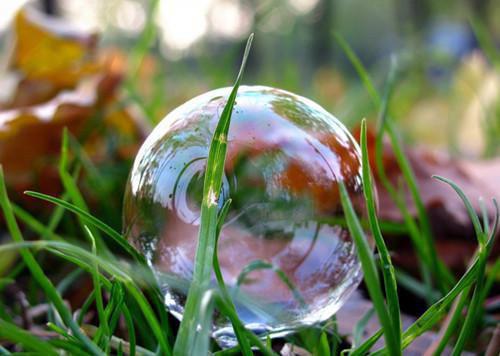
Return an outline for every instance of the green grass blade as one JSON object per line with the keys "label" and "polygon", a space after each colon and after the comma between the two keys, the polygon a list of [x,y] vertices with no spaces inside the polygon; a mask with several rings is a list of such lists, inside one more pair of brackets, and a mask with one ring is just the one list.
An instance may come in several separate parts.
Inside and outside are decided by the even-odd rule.
{"label": "green grass blade", "polygon": [[[72,318],[71,314],[61,297],[52,283],[46,276],[30,251],[21,249],[20,252],[22,257],[30,271],[33,277],[42,289],[47,297],[54,305],[66,326],[70,328],[75,336],[79,339],[88,351],[93,354],[99,355],[103,352],[85,335],[81,332],[78,326]],[[0,165],[0,204],[2,208],[7,226],[13,240],[20,243],[24,242],[23,237],[15,218],[7,193],[4,178],[3,169]]]}
{"label": "green grass blade", "polygon": [[462,313],[465,306],[467,302],[471,287],[469,286],[462,291],[459,295],[451,310],[450,318],[447,326],[440,340],[432,354],[436,356],[441,355],[446,347],[451,337],[454,333],[459,323],[462,319]]}
{"label": "green grass blade", "polygon": [[[78,268],[67,274],[57,285],[56,290],[62,297],[68,289],[75,283],[78,278],[82,276],[85,270],[80,268]],[[56,312],[54,309],[53,305],[50,305],[47,314],[47,320],[50,322],[56,323],[59,321],[56,317]]]}
{"label": "green grass blade", "polygon": [[340,353],[341,344],[342,340],[341,336],[339,335],[338,326],[338,322],[336,317],[335,315],[329,320],[331,321],[332,329],[332,335],[330,345],[331,343],[331,354],[336,355]]}
{"label": "green grass blade", "polygon": [[382,235],[376,214],[374,186],[372,181],[366,135],[366,119],[361,122],[361,139],[360,137],[362,152],[362,174],[365,200],[367,205],[366,207],[371,231],[374,238],[377,249],[379,251],[382,274],[384,283],[388,309],[391,317],[395,333],[396,339],[399,345],[401,344],[401,320],[398,293],[394,267],[388,250]]}
{"label": "green grass blade", "polygon": [[497,259],[497,260],[489,271],[489,275],[486,280],[485,283],[483,293],[483,301],[487,296],[491,290],[493,286],[497,281],[498,276],[500,276],[500,259]]}
{"label": "green grass blade", "polygon": [[8,340],[12,342],[21,344],[25,350],[31,350],[44,355],[52,355],[57,356],[58,352],[48,343],[34,336],[28,331],[22,329],[13,324],[7,322],[1,319],[0,320],[0,339]]}
{"label": "green grass blade", "polygon": [[360,356],[368,354],[370,350],[380,338],[383,334],[383,333],[382,329],[380,329],[372,335],[354,350],[349,354],[352,356]]}
{"label": "green grass blade", "polygon": [[356,350],[357,346],[361,344],[361,341],[368,323],[371,320],[375,313],[375,309],[371,308],[364,314],[362,318],[358,321],[354,327],[352,335],[353,339],[352,347]]}
{"label": "green grass blade", "polygon": [[480,19],[476,17],[471,17],[469,20],[470,25],[482,51],[491,63],[498,69],[500,69],[500,53],[497,48],[494,41],[492,36],[487,33],[487,29]]}
{"label": "green grass blade", "polygon": [[253,38],[253,33],[248,39],[240,70],[238,76],[216,127],[210,146],[205,175],[201,211],[201,222],[196,253],[193,277],[187,298],[184,314],[174,346],[174,356],[182,356],[188,354],[191,347],[194,334],[196,330],[197,316],[199,307],[203,293],[208,289],[212,267],[216,236],[217,225],[218,203],[222,183],[227,145],[227,136],[233,108],[248,56]]}
{"label": "green grass blade", "polygon": [[[420,335],[434,326],[437,321],[439,321],[449,306],[457,296],[476,281],[481,262],[478,256],[473,261],[470,267],[462,277],[446,295],[427,309],[411,326],[406,329],[402,336],[402,347],[405,348],[413,342]],[[489,239],[486,249],[489,250],[492,245],[493,239]]]}
{"label": "green grass blade", "polygon": [[496,201],[495,202],[496,213],[495,222],[489,238],[487,244],[480,244],[478,261],[479,261],[476,284],[471,301],[469,304],[466,317],[463,326],[453,349],[452,354],[454,356],[460,356],[467,340],[475,334],[474,329],[476,324],[477,316],[481,314],[480,308],[484,300],[482,299],[483,293],[483,288],[485,280],[485,273],[488,256],[489,256],[493,242],[496,236],[496,230],[499,218],[499,210]]}
{"label": "green grass blade", "polygon": [[127,306],[125,304],[122,310],[123,315],[128,332],[129,354],[131,356],[135,356],[136,350],[136,336],[134,324],[132,316]]}
{"label": "green grass blade", "polygon": [[[225,201],[220,213],[218,217],[216,235],[216,248],[214,252],[213,261],[213,268],[219,288],[221,292],[222,297],[228,305],[236,315],[236,310],[226,286],[223,277],[219,262],[217,249],[220,232],[228,212],[231,202],[231,198]],[[253,354],[247,340],[245,336],[245,330],[241,330],[237,325],[233,325],[233,329],[240,345],[241,350],[244,356],[250,356]]]}
{"label": "green grass blade", "polygon": [[[82,210],[88,212],[89,210],[87,205],[81,193],[75,180],[68,170],[69,162],[69,136],[67,127],[65,127],[63,131],[60,159],[58,169],[61,182],[68,196],[73,202],[78,207]],[[97,230],[93,232],[100,250],[104,253],[109,254],[109,251],[103,241]],[[78,215],[78,220],[83,231],[84,229],[84,223]]]}
{"label": "green grass blade", "polygon": [[[103,330],[105,338],[110,338],[111,334],[106,316],[104,310],[104,303],[102,295],[101,286],[101,282],[99,276],[99,271],[97,263],[94,262],[92,272],[91,274],[95,292],[96,307],[100,325],[99,328]],[[92,250],[93,255],[97,255],[96,243],[95,239],[90,230],[85,224],[84,226],[84,230],[91,242]],[[94,341],[100,340],[98,338],[94,338]],[[107,349],[104,346],[103,349]]]}
{"label": "green grass blade", "polygon": [[365,283],[368,289],[372,301],[377,312],[378,317],[383,329],[387,347],[390,355],[401,355],[401,348],[398,342],[392,319],[386,306],[384,301],[384,297],[381,289],[376,267],[372,252],[365,236],[359,220],[354,210],[346,188],[343,182],[339,182],[339,187],[342,206],[345,214],[350,233],[355,243],[358,256],[363,270]]}
{"label": "green grass blade", "polygon": [[333,35],[355,69],[363,84],[371,98],[373,103],[378,107],[380,104],[381,100],[380,96],[373,83],[368,72],[363,64],[359,58],[347,42],[340,33],[336,32]]}
{"label": "green grass blade", "polygon": [[[389,100],[395,76],[395,67],[394,63],[392,64],[387,87],[383,97],[380,96],[368,72],[359,58],[340,34],[334,33],[335,37],[358,74],[371,98],[374,104],[381,112],[377,137],[376,152],[376,157],[380,159],[381,155],[382,135],[385,129],[389,136],[395,155],[411,194],[413,200],[417,209],[417,214],[421,227],[423,239],[421,244],[420,249],[427,252],[429,262],[428,266],[432,271],[439,286],[441,291],[445,292],[453,280],[452,275],[446,267],[438,259],[427,214],[421,198],[413,171],[398,141],[392,124],[387,115]],[[383,168],[381,172],[379,163],[377,163],[379,174],[383,174]],[[391,184],[386,177],[384,185]],[[390,196],[394,201],[395,195],[394,193]],[[391,193],[390,189],[387,190]]]}
{"label": "green grass blade", "polygon": [[106,224],[80,208],[61,199],[41,193],[32,191],[25,191],[26,195],[50,202],[56,205],[61,206],[77,215],[86,223],[96,227],[109,236],[129,254],[137,261],[146,264],[144,257],[135,250],[122,235]]}
{"label": "green grass blade", "polygon": [[398,284],[406,289],[418,297],[425,299],[430,297],[431,300],[439,300],[440,296],[440,292],[434,289],[428,290],[426,285],[422,282],[409,274],[400,269],[395,270],[396,277]]}
{"label": "green grass blade", "polygon": [[62,350],[67,351],[67,353],[59,353],[59,355],[63,354],[68,354],[72,356],[86,356],[89,354],[82,350],[79,344],[75,342],[67,340],[57,339],[52,339],[48,341],[53,346]]}
{"label": "green grass blade", "polygon": [[75,338],[70,335],[67,331],[62,328],[51,322],[49,322],[46,324],[48,328],[57,333],[63,337],[69,340],[76,340]]}
{"label": "green grass blade", "polygon": [[227,304],[221,296],[216,296],[215,300],[217,307],[221,313],[227,316],[233,325],[236,325],[237,328],[241,330],[245,330],[247,338],[253,346],[257,347],[262,354],[266,356],[274,356],[275,354],[272,350],[268,348],[260,338],[252,332],[246,329],[239,318],[237,314]]}
{"label": "green grass blade", "polygon": [[212,330],[212,323],[213,313],[215,306],[215,297],[214,290],[205,290],[203,297],[201,299],[200,307],[197,322],[196,328],[196,332],[191,349],[192,355],[208,355],[210,348],[210,338]]}
{"label": "green grass blade", "polygon": [[82,325],[83,321],[84,318],[91,306],[95,299],[95,292],[96,291],[92,290],[83,303],[81,308],[79,309],[78,314],[77,321],[78,325]]}
{"label": "green grass blade", "polygon": [[52,229],[47,229],[44,224],[41,223],[37,220],[30,214],[26,211],[20,207],[14,204],[12,204],[13,211],[17,218],[29,227],[30,229],[39,234],[41,239],[48,239],[52,240],[63,241],[64,238],[54,233]]}
{"label": "green grass blade", "polygon": [[[446,292],[453,279],[451,274],[444,265],[440,265],[427,213],[421,197],[414,172],[399,142],[392,121],[388,115],[388,105],[394,84],[396,68],[392,64],[387,82],[387,86],[380,104],[380,110],[379,127],[376,140],[376,159],[378,172],[386,188],[392,186],[385,172],[384,166],[382,162],[383,143],[382,139],[384,130],[388,134],[395,157],[409,190],[417,211],[417,215],[420,227],[420,232],[419,237],[415,236],[412,241],[417,244],[421,254],[424,254],[422,262],[426,263],[423,269],[428,269],[432,272],[435,281],[442,293]],[[398,200],[394,196],[394,188],[388,190],[394,200]],[[406,208],[401,209],[405,205],[400,203],[398,207],[402,210]],[[428,289],[432,288],[429,282]]]}
{"label": "green grass blade", "polygon": [[433,175],[433,179],[434,178],[445,183],[449,185],[453,188],[464,204],[473,225],[478,243],[484,246],[486,238],[485,233],[478,217],[470,201],[463,192],[458,185],[451,180],[437,175]]}
{"label": "green grass blade", "polygon": [[330,346],[328,341],[328,337],[326,333],[322,331],[319,341],[315,354],[315,355],[324,356],[330,356],[331,354]]}
{"label": "green grass blade", "polygon": [[140,69],[144,59],[147,54],[149,49],[153,43],[156,36],[156,31],[157,27],[155,21],[155,15],[157,11],[160,0],[154,0],[149,2],[148,3],[149,9],[148,10],[146,23],[140,37],[131,51],[131,59],[130,68],[131,68],[129,80],[133,86],[137,86],[137,82]]}
{"label": "green grass blade", "polygon": [[241,271],[237,278],[236,286],[237,284],[238,288],[244,281],[247,275],[256,270],[269,269],[273,271],[287,287],[292,293],[296,301],[299,302],[302,308],[306,308],[307,304],[302,296],[291,280],[287,276],[283,270],[276,266],[272,264],[262,260],[254,260],[247,264]]}
{"label": "green grass blade", "polygon": [[1,345],[0,346],[0,355],[11,355],[11,353]]}

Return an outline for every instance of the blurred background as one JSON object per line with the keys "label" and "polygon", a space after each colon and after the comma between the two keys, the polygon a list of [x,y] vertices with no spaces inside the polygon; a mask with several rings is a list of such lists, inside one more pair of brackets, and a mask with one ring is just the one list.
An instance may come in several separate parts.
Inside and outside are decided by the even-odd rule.
{"label": "blurred background", "polygon": [[28,4],[67,21],[81,30],[100,33],[99,46],[121,52],[129,66],[124,73],[135,78],[134,92],[127,95],[138,100],[147,119],[154,124],[173,108],[192,97],[208,90],[232,84],[240,61],[244,44],[250,32],[255,32],[256,36],[244,82],[279,87],[313,99],[350,126],[355,125],[363,117],[376,117],[376,112],[360,81],[334,36],[337,32],[348,42],[371,72],[381,89],[392,57],[397,57],[401,73],[391,106],[395,120],[399,121],[402,133],[408,141],[447,149],[452,153],[471,157],[494,156],[499,152],[499,81],[499,74],[485,49],[495,52],[500,36],[500,2],[491,0],[434,1],[426,0],[381,0],[368,2],[359,0],[147,0],[17,0],[0,2],[0,36],[3,53],[7,53],[9,26],[17,10]]}

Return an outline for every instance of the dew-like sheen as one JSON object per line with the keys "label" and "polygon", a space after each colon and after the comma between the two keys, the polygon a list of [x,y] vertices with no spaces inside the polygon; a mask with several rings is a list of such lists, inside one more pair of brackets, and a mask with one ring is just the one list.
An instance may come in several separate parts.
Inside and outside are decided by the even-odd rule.
{"label": "dew-like sheen", "polygon": [[[218,251],[220,266],[239,316],[246,326],[258,334],[282,335],[301,327],[325,321],[335,313],[357,286],[361,278],[360,265],[357,259],[354,244],[346,227],[339,197],[338,182],[344,181],[356,209],[363,210],[360,152],[355,140],[338,120],[312,101],[282,90],[259,86],[244,86],[239,89],[228,135],[228,147],[221,196],[215,203],[221,208],[225,200],[232,198],[231,206],[220,236]],[[192,275],[199,228],[204,174],[211,138],[232,88],[222,88],[199,96],[182,105],[166,116],[145,141],[134,162],[126,192],[124,206],[124,223],[126,238],[142,253],[153,268],[164,292],[166,305],[176,317],[181,318],[187,291]],[[214,316],[213,335],[222,346],[232,346],[235,341],[230,322],[217,311]],[[217,285],[213,276],[213,286]]]}

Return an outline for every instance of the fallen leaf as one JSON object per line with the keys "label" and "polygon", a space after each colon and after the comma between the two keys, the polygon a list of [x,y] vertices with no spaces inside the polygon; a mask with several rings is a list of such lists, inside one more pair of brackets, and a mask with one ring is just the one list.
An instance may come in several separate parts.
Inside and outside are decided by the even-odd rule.
{"label": "fallen leaf", "polygon": [[52,194],[59,194],[60,188],[57,166],[60,153],[62,132],[66,126],[70,133],[79,140],[86,153],[95,164],[115,162],[132,159],[149,130],[145,120],[128,105],[122,102],[119,90],[126,69],[124,56],[117,51],[97,51],[97,34],[79,32],[60,20],[43,15],[32,9],[23,9],[16,16],[13,28],[14,40],[8,74],[14,73],[19,79],[9,100],[0,104],[0,162],[4,168],[7,185],[15,201],[25,201],[22,192],[27,189],[33,189]]}

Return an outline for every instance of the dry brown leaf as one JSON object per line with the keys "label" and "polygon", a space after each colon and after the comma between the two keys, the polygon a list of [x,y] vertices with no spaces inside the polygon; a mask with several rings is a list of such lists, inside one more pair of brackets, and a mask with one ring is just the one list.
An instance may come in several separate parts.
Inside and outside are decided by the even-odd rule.
{"label": "dry brown leaf", "polygon": [[26,8],[17,14],[14,24],[15,37],[14,50],[10,63],[10,68],[21,72],[24,78],[31,81],[47,81],[57,86],[58,89],[72,87],[84,76],[95,73],[100,69],[100,65],[95,61],[97,35],[93,33],[84,33],[75,31],[70,25],[58,19],[42,15],[32,9]]}
{"label": "dry brown leaf", "polygon": [[50,193],[57,193],[60,188],[56,165],[60,151],[63,128],[67,127],[74,137],[81,140],[86,152],[95,163],[114,161],[133,158],[148,129],[143,120],[127,106],[121,103],[118,91],[125,69],[124,56],[116,51],[98,53],[96,47],[97,35],[77,32],[66,24],[31,10],[23,9],[16,17],[14,25],[14,46],[9,68],[21,78],[11,100],[0,106],[0,162],[4,168],[7,183],[12,192],[19,198],[24,189],[35,189]]}

